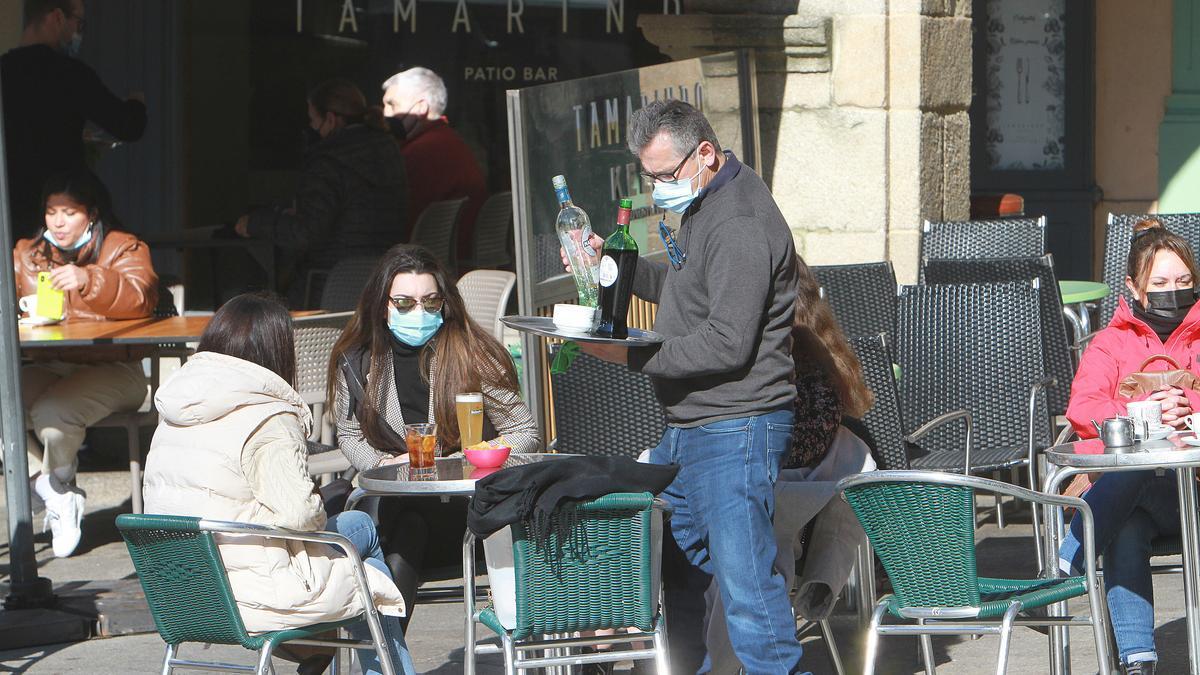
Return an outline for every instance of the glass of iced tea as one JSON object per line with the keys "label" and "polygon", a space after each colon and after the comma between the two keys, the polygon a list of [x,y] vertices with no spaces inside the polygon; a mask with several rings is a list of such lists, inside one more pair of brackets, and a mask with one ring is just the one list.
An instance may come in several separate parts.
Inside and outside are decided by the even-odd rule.
{"label": "glass of iced tea", "polygon": [[409,455],[409,464],[410,470],[425,470],[432,471],[435,466],[437,440],[435,423],[405,425],[407,450]]}
{"label": "glass of iced tea", "polygon": [[465,448],[479,444],[482,440],[483,430],[483,400],[481,392],[457,394],[455,398],[457,418],[460,437],[460,447]]}

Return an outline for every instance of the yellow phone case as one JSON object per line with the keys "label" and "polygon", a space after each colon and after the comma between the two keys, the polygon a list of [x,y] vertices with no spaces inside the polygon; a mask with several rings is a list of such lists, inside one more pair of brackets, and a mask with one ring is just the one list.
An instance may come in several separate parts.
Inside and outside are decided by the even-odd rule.
{"label": "yellow phone case", "polygon": [[36,305],[34,314],[49,319],[63,319],[64,301],[64,292],[56,289],[52,286],[49,272],[39,272],[38,277]]}

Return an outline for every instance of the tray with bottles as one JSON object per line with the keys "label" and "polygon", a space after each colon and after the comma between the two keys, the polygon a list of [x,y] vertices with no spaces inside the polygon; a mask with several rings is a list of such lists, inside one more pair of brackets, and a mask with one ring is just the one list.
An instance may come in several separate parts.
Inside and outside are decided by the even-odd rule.
{"label": "tray with bottles", "polygon": [[628,327],[628,338],[618,339],[598,335],[589,330],[574,328],[569,329],[556,326],[553,319],[548,317],[510,315],[500,319],[506,326],[521,332],[526,332],[548,337],[578,342],[620,344],[628,346],[647,346],[661,343],[666,340],[664,336],[653,331]]}

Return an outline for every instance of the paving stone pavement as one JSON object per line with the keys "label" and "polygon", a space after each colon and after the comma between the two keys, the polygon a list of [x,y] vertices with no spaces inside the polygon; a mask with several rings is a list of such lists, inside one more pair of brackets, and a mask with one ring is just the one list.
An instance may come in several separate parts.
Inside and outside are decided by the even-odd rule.
{"label": "paving stone pavement", "polygon": [[[129,511],[128,472],[113,470],[97,470],[80,473],[79,484],[88,494],[83,540],[75,557],[56,560],[50,551],[48,535],[37,535],[36,550],[40,573],[54,581],[57,589],[78,581],[133,579],[133,567],[113,523],[115,515]],[[79,642],[0,651],[0,673],[154,673],[160,670],[164,645],[155,633],[144,633]],[[421,673],[452,674],[462,673],[461,602],[445,601],[418,605],[408,639],[417,668]],[[981,574],[997,576],[1033,573],[1031,533],[1027,512],[1014,514],[1008,527],[1002,530],[989,523],[980,528],[978,550]],[[1161,575],[1155,578],[1156,636],[1162,661],[1158,672],[1169,674],[1187,672],[1187,651],[1182,606],[1182,579],[1176,575]],[[975,640],[957,637],[939,638],[934,643],[939,673],[994,673],[998,639],[990,636]],[[1018,628],[1013,636],[1009,673],[1048,673],[1047,638],[1031,630]],[[885,638],[877,670],[881,674],[921,673],[914,638]],[[833,623],[837,641],[849,672],[861,672],[861,637],[854,615],[841,608]],[[1097,667],[1089,629],[1072,629],[1072,660],[1075,673],[1094,673]],[[817,630],[805,632],[805,667],[816,673],[833,672]],[[251,664],[250,655],[239,648],[188,645],[182,655]],[[7,532],[0,530],[0,585],[9,581]],[[493,655],[481,657],[479,673],[489,675],[504,672],[499,658]],[[294,672],[294,665],[278,660],[275,667],[280,674]],[[40,531],[40,517],[35,518],[35,531]]]}

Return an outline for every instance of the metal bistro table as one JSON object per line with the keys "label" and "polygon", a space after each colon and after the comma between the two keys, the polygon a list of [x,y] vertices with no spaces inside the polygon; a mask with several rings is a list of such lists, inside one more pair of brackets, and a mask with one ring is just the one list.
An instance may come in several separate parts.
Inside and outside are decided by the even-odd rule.
{"label": "metal bistro table", "polygon": [[[346,510],[351,510],[363,497],[439,496],[446,500],[452,497],[473,497],[476,481],[501,469],[544,461],[575,456],[555,453],[511,454],[501,467],[490,469],[475,468],[460,455],[436,458],[434,476],[415,479],[411,478],[407,461],[368,470],[359,476],[359,490],[347,501]],[[474,535],[468,530],[464,534],[463,564],[464,568],[463,596],[465,613],[464,674],[474,675],[476,651],[476,624],[474,608],[476,590],[475,583]],[[499,648],[490,646],[483,653],[499,653]]]}
{"label": "metal bistro table", "polygon": [[[1105,448],[1098,438],[1053,446],[1043,454],[1051,470],[1045,472],[1044,492],[1059,495],[1061,486],[1074,476],[1081,473],[1171,469],[1176,473],[1180,510],[1184,587],[1190,673],[1200,675],[1200,570],[1196,567],[1200,560],[1200,549],[1197,542],[1197,503],[1196,470],[1200,463],[1200,448],[1186,443],[1184,439],[1195,439],[1189,431],[1175,434],[1164,440],[1141,442],[1122,452]],[[1056,560],[1060,534],[1063,527],[1061,510],[1054,509],[1047,513],[1047,561]],[[1065,638],[1061,637],[1056,641],[1060,646],[1054,654],[1064,661],[1056,664],[1055,672],[1060,672],[1065,659]]]}
{"label": "metal bistro table", "polygon": [[1090,317],[1088,304],[1102,299],[1108,296],[1110,292],[1109,286],[1104,282],[1061,280],[1059,285],[1065,312],[1071,322],[1073,329],[1077,332],[1076,339],[1076,344],[1091,332]]}

